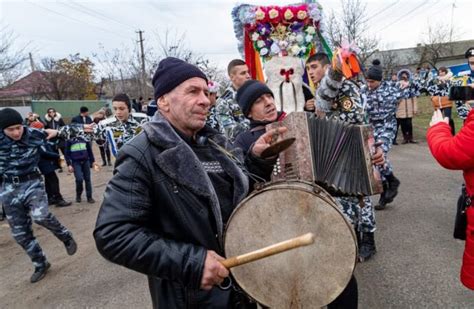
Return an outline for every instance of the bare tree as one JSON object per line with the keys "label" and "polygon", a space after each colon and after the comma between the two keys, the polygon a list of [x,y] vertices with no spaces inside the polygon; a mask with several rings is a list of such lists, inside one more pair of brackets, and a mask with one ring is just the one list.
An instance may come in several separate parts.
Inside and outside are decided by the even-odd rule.
{"label": "bare tree", "polygon": [[428,64],[437,70],[437,64],[442,57],[451,56],[453,53],[454,44],[453,43],[457,37],[457,32],[445,23],[441,22],[436,24],[429,24],[426,33],[424,33],[421,39],[422,44],[417,47],[417,51],[420,56],[419,65]]}
{"label": "bare tree", "polygon": [[386,46],[385,48],[384,46],[384,51],[379,53],[380,57],[380,59],[384,72],[384,76],[389,76],[397,71],[400,67],[400,60],[398,57],[396,52],[390,48]]}
{"label": "bare tree", "polygon": [[[102,90],[99,91],[99,96],[113,96],[119,93],[127,93],[130,97],[135,98],[146,95],[150,95],[152,90],[150,86],[142,85],[142,77],[141,66],[138,55],[138,49],[136,48],[132,50],[125,48],[108,51],[101,44],[100,48],[100,52],[93,54],[93,58],[97,61],[99,74],[101,77],[101,82]],[[147,49],[146,55],[151,53],[151,51]]]}
{"label": "bare tree", "polygon": [[368,25],[368,20],[366,14],[366,4],[364,4],[359,0],[341,0],[341,5],[342,9],[339,13],[331,12],[328,25],[328,33],[332,46],[340,46],[343,41],[353,42],[357,44],[361,51],[359,55],[360,61],[365,64],[369,57],[376,51],[379,39],[367,33]]}
{"label": "bare tree", "polygon": [[195,65],[203,71],[210,80],[219,83],[222,91],[228,86],[229,82],[227,77],[225,71],[221,69],[210,60],[203,55],[192,50],[186,44],[186,34],[171,33],[168,29],[163,37],[157,34],[158,46],[159,47],[158,54],[160,55],[157,60],[151,67],[155,69],[162,58],[171,56],[178,58]]}
{"label": "bare tree", "polygon": [[127,93],[130,97],[148,96],[152,96],[153,88],[151,81],[153,75],[160,61],[166,57],[175,57],[193,64],[199,67],[211,80],[216,81],[224,88],[227,84],[227,79],[224,71],[220,69],[204,56],[187,47],[185,34],[174,33],[167,30],[163,36],[156,34],[147,40],[149,42],[145,46],[145,62],[147,70],[146,75],[147,76],[146,85],[142,85],[142,70],[137,46],[133,49],[122,48],[109,51],[104,48],[104,46],[100,46],[100,51],[93,54],[93,58],[97,61],[99,74],[101,78],[101,82],[98,88],[108,96],[121,92]]}
{"label": "bare tree", "polygon": [[19,76],[23,75],[25,69],[24,62],[28,57],[26,50],[29,44],[17,47],[15,44],[17,37],[13,32],[6,27],[0,28],[0,87],[6,86],[12,83],[17,80]]}

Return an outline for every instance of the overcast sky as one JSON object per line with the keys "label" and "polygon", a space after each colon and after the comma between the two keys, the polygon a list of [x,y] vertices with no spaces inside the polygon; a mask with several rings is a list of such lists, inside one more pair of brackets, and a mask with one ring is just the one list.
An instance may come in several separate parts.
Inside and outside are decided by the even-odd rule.
{"label": "overcast sky", "polygon": [[[108,50],[125,47],[132,49],[138,40],[137,29],[144,30],[145,46],[149,44],[156,45],[158,36],[163,36],[167,29],[178,34],[185,34],[188,48],[203,54],[221,67],[225,67],[228,61],[239,56],[230,12],[237,3],[246,3],[268,5],[288,5],[296,1],[249,1],[239,2],[231,0],[212,1],[206,0],[174,1],[164,0],[147,1],[143,0],[116,1],[105,0],[85,1],[70,1],[0,0],[0,26],[14,31],[17,36],[16,44],[20,45],[28,43],[34,54],[35,61],[45,57],[61,58],[76,53],[89,57],[99,50],[100,43]],[[459,0],[455,1],[441,0],[383,0],[366,2],[370,26],[367,30],[376,34],[381,39],[382,47],[399,48],[415,46],[420,41],[426,30],[428,23],[442,22],[449,25],[452,21],[457,30],[460,39],[474,39],[474,30],[473,23],[474,9],[473,0]],[[332,11],[340,8],[340,0],[321,0],[320,2],[327,16]]]}

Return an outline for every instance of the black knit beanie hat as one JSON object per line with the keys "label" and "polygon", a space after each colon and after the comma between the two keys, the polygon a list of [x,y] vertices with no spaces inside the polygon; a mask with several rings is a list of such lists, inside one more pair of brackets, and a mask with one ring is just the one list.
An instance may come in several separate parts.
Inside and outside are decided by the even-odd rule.
{"label": "black knit beanie hat", "polygon": [[130,99],[128,95],[124,93],[119,94],[115,95],[113,99],[112,98],[112,102],[116,101],[120,102],[124,102],[127,106],[130,113],[132,109]]}
{"label": "black knit beanie hat", "polygon": [[23,123],[23,119],[20,113],[15,110],[11,108],[5,108],[1,110],[0,111],[0,127],[2,131],[6,128],[10,126],[21,124]]}
{"label": "black knit beanie hat", "polygon": [[382,81],[383,77],[383,70],[381,65],[380,60],[376,59],[372,62],[373,66],[372,65],[368,70],[367,75],[367,79],[375,80],[376,81]]}
{"label": "black knit beanie hat", "polygon": [[207,78],[205,74],[196,66],[174,57],[167,57],[160,62],[152,80],[152,83],[154,87],[154,95],[156,100],[165,94],[171,91],[183,82],[189,79],[194,77],[198,77],[203,79],[207,82]]}
{"label": "black knit beanie hat", "polygon": [[257,80],[247,80],[238,90],[236,96],[236,100],[240,107],[245,117],[247,117],[250,110],[252,106],[258,98],[264,94],[270,94],[273,98],[274,95],[270,88],[265,84]]}
{"label": "black knit beanie hat", "polygon": [[466,49],[465,56],[466,60],[467,59],[471,57],[474,57],[474,47],[470,47],[467,51]]}

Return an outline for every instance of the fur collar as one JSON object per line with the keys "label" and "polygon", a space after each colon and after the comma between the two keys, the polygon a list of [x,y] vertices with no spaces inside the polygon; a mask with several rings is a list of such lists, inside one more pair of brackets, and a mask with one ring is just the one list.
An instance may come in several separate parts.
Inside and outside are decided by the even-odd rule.
{"label": "fur collar", "polygon": [[54,118],[52,118],[48,115],[50,114],[45,114],[45,120],[49,122],[53,120],[57,122],[62,118],[62,115],[60,113],[56,112],[56,114]]}
{"label": "fur collar", "polygon": [[[204,197],[210,200],[213,213],[218,224],[218,231],[221,242],[223,235],[223,225],[218,198],[210,179],[204,169],[201,163],[189,145],[178,135],[173,127],[169,123],[160,113],[156,113],[151,121],[143,125],[143,130],[151,144],[159,151],[153,154],[154,161],[167,176],[177,183],[184,186],[194,193]],[[234,181],[234,205],[237,205],[247,195],[249,186],[248,179],[239,167],[224,154],[217,150],[214,152],[216,160],[220,162],[222,167]],[[222,147],[228,149],[232,148],[225,137],[212,129],[206,127],[198,134],[214,141]],[[242,156],[239,157],[243,161]]]}

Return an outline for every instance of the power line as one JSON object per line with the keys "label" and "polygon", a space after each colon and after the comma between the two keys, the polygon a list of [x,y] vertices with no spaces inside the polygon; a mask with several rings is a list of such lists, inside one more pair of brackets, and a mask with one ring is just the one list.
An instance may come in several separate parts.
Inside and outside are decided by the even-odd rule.
{"label": "power line", "polygon": [[385,26],[380,29],[377,30],[380,31],[381,31],[393,25],[403,19],[406,18],[412,14],[417,10],[423,6],[424,6],[427,4],[429,4],[429,2],[422,2],[421,4],[417,6],[413,9],[411,10],[407,13],[403,15],[399,18],[398,18],[394,21]]}
{"label": "power line", "polygon": [[25,1],[34,5],[42,9],[65,18],[79,23],[88,25],[88,26],[96,28],[106,32],[108,32],[117,36],[123,39],[126,38],[121,35],[107,29],[94,25],[90,24],[75,18],[62,14],[56,11],[52,10],[37,3],[32,2],[28,0],[25,0]]}
{"label": "power line", "polygon": [[399,0],[398,0],[393,3],[392,3],[385,7],[368,17],[367,21],[368,21],[374,18],[379,16],[379,15],[395,5],[401,1]]}
{"label": "power line", "polygon": [[130,25],[126,24],[118,20],[108,16],[96,10],[94,10],[80,3],[78,3],[73,1],[69,2],[78,8],[82,9],[83,13],[84,11],[91,12],[88,14],[92,16],[90,13],[91,13],[101,18],[104,18],[114,22],[128,28],[133,29],[135,28]]}

